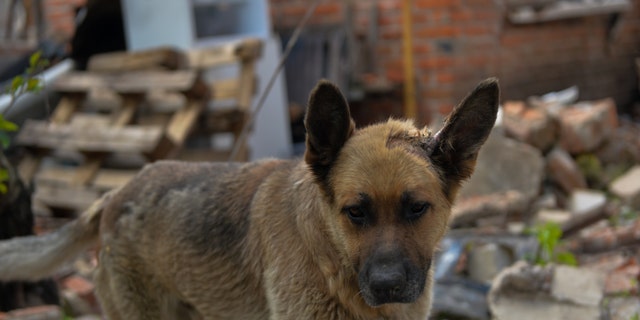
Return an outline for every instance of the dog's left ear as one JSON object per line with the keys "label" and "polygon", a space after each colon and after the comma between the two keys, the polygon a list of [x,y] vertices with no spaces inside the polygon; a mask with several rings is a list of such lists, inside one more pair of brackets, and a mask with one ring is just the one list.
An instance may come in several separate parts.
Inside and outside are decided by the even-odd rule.
{"label": "dog's left ear", "polygon": [[348,105],[344,97],[338,88],[333,84],[325,80],[321,80],[312,92],[310,96],[306,115],[304,123],[307,130],[305,160],[310,167],[316,177],[321,183],[325,183],[330,169],[337,157],[339,152],[353,132],[355,127],[353,120],[351,118]]}
{"label": "dog's left ear", "polygon": [[457,191],[462,181],[470,177],[473,172],[478,153],[493,128],[497,114],[499,102],[499,88],[497,79],[491,78],[482,82],[455,108],[447,119],[443,128],[432,137],[426,144],[426,148],[432,163],[443,171],[447,195],[452,198]]}

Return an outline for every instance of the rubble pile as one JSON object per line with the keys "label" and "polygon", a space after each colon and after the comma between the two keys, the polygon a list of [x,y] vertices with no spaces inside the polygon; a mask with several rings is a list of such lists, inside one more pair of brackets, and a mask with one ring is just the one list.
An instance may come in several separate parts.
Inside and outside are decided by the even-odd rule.
{"label": "rubble pile", "polygon": [[[530,98],[526,101],[507,101],[502,106],[502,116],[479,155],[475,173],[462,190],[452,213],[450,234],[442,245],[436,268],[436,290],[432,318],[479,319],[637,319],[640,315],[639,281],[640,277],[640,124],[619,115],[613,99],[576,102],[577,92],[560,93],[561,99]],[[557,239],[548,235],[557,232]]]}

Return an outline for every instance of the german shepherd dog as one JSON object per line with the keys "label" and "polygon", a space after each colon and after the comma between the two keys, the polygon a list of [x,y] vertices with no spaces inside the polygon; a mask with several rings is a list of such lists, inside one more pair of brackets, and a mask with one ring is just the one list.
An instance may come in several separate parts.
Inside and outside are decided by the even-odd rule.
{"label": "german shepherd dog", "polygon": [[0,244],[0,280],[32,280],[50,275],[65,261],[91,246],[99,246],[99,264],[95,272],[96,290],[105,314],[110,319],[425,319],[430,311],[434,252],[446,231],[452,205],[462,182],[472,174],[479,150],[494,126],[499,102],[499,88],[494,78],[482,82],[454,109],[441,130],[434,134],[426,128],[418,130],[411,121],[393,120],[359,129],[355,128],[347,103],[337,87],[322,80],[311,93],[305,123],[307,131],[306,152],[301,160],[266,160],[250,163],[190,163],[163,161],[147,166],[128,184],[105,195],[77,219],[57,231],[42,236],[13,239]]}

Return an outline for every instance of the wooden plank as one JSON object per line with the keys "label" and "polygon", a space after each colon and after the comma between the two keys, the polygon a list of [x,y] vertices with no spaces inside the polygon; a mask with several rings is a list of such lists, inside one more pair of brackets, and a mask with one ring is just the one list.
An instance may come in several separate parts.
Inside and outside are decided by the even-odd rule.
{"label": "wooden plank", "polygon": [[240,62],[241,60],[256,59],[262,54],[262,41],[258,39],[245,39],[245,40],[224,45],[209,48],[189,50],[186,54],[188,68],[194,68],[199,69],[210,68],[218,66]]}
{"label": "wooden plank", "polygon": [[75,174],[71,182],[71,186],[80,186],[89,185],[92,181],[102,164],[103,159],[105,158],[105,153],[99,154],[91,154],[87,155],[83,164],[76,169]]}
{"label": "wooden plank", "polygon": [[87,208],[102,195],[102,192],[90,188],[51,186],[44,184],[38,184],[34,194],[34,201],[38,201],[52,208],[81,211]]}
{"label": "wooden plank", "polygon": [[34,153],[27,153],[18,165],[18,173],[21,179],[25,183],[30,186],[31,185],[31,181],[34,176],[38,170],[42,160],[42,156],[36,152]]}
{"label": "wooden plank", "polygon": [[60,77],[54,82],[53,87],[56,91],[67,93],[83,93],[96,88],[107,88],[121,94],[144,94],[153,89],[186,92],[191,92],[199,85],[198,81],[199,77],[198,73],[193,70],[165,71],[154,70],[138,71],[115,74],[103,74],[84,72],[71,72]]}
{"label": "wooden plank", "polygon": [[245,117],[245,112],[236,108],[229,108],[231,109],[212,110],[208,111],[202,115],[199,123],[195,129],[195,132],[209,134],[227,132],[236,132],[244,123]]}
{"label": "wooden plank", "polygon": [[59,92],[66,93],[85,93],[94,88],[99,88],[108,87],[114,77],[113,75],[103,75],[85,72],[75,71],[77,72],[70,72],[59,77],[52,84],[53,89]]}
{"label": "wooden plank", "polygon": [[134,95],[123,95],[123,101],[122,105],[114,114],[114,119],[112,123],[113,127],[122,127],[132,122],[135,115],[136,110],[142,99],[142,95],[132,94]]}
{"label": "wooden plank", "polygon": [[78,94],[66,94],[62,96],[51,117],[50,121],[54,123],[64,123],[69,121],[72,116],[80,106],[83,99],[84,99],[85,95],[83,92]]}
{"label": "wooden plank", "polygon": [[204,105],[202,101],[190,99],[185,107],[179,110],[174,114],[166,128],[167,137],[179,146],[184,142],[187,136],[192,129],[200,113],[202,112]]}
{"label": "wooden plank", "polygon": [[163,133],[162,128],[155,126],[125,126],[121,128],[107,127],[97,127],[92,130],[87,130],[68,125],[60,125],[41,121],[27,120],[16,138],[16,144],[24,146],[47,149],[57,149],[76,150],[82,152],[139,152],[143,153],[152,152],[160,141]]}
{"label": "wooden plank", "polygon": [[194,86],[198,78],[197,72],[192,70],[166,71],[140,71],[123,73],[114,78],[112,83],[108,86],[119,93],[145,93],[153,89],[179,91],[186,92],[191,90]]}
{"label": "wooden plank", "polygon": [[173,48],[165,47],[151,49],[134,52],[120,52],[100,54],[93,56],[89,61],[87,70],[95,72],[127,72],[137,70],[145,70],[164,69],[173,70],[181,68],[185,59],[181,52]]}
{"label": "wooden plank", "polygon": [[245,60],[242,64],[241,69],[241,73],[239,79],[239,89],[237,100],[238,98],[238,107],[242,110],[250,110],[251,106],[252,99],[255,91],[255,60]]}
{"label": "wooden plank", "polygon": [[220,100],[233,99],[237,98],[239,90],[239,79],[234,78],[232,79],[228,79],[212,81],[210,84],[210,88],[211,94],[210,98],[213,100]]}
{"label": "wooden plank", "polygon": [[[133,178],[140,170],[122,169],[101,169],[98,170],[91,186],[96,190],[101,191],[107,191],[125,184]],[[52,166],[44,168],[37,173],[35,180],[37,185],[44,184],[51,186],[55,186],[64,187],[70,185],[74,176],[76,171],[76,167],[68,167]]]}
{"label": "wooden plank", "polygon": [[257,86],[257,78],[254,73],[254,77],[247,83],[243,83],[240,78],[236,78],[212,81],[209,86],[210,90],[210,99],[215,100],[237,99],[245,92],[249,92],[250,96],[255,95]]}

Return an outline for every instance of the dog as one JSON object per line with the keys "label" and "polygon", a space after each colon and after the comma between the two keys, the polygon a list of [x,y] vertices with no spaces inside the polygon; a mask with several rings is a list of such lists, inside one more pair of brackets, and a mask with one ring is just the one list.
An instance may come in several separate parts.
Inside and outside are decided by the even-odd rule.
{"label": "dog", "polygon": [[96,291],[105,315],[111,319],[426,319],[430,311],[434,252],[446,231],[452,205],[462,182],[472,174],[478,153],[494,125],[499,103],[499,85],[494,78],[482,82],[455,108],[437,133],[418,128],[410,121],[393,120],[356,129],[346,101],[337,87],[327,81],[320,81],[310,95],[305,124],[307,131],[305,155],[299,160],[265,160],[249,163],[190,163],[163,161],[148,165],[126,185],[105,195],[78,218],[57,231],[38,237],[18,238],[0,243],[0,280],[33,280],[52,274],[62,263],[84,250],[96,245],[99,249],[95,280]]}

